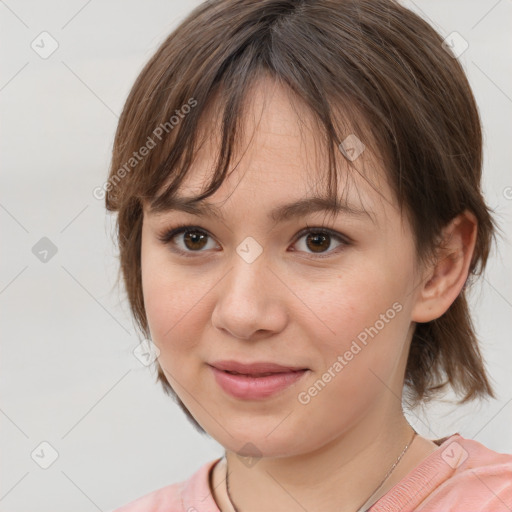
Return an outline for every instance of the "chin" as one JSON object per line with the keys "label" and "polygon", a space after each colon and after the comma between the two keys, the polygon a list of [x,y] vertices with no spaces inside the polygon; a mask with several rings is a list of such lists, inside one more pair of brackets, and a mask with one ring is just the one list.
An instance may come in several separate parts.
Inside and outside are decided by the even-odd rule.
{"label": "chin", "polygon": [[253,418],[246,423],[238,421],[237,428],[227,422],[223,423],[224,429],[216,424],[213,429],[203,428],[220,444],[227,450],[237,453],[241,457],[245,457],[257,459],[263,457],[286,457],[292,455],[298,455],[309,451],[312,447],[306,445],[305,440],[290,430],[279,425],[283,417],[265,421],[258,422]]}

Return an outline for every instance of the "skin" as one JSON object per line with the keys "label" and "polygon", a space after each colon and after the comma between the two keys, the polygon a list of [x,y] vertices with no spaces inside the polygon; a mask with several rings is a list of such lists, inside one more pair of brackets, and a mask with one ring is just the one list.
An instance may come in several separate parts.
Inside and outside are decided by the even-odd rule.
{"label": "skin", "polygon": [[[469,211],[458,217],[444,230],[448,242],[436,265],[424,268],[417,263],[411,227],[399,212],[377,158],[367,149],[354,163],[376,188],[356,174],[347,190],[349,204],[370,210],[374,219],[340,213],[336,218],[319,212],[277,224],[266,217],[273,208],[314,193],[325,168],[313,131],[301,132],[286,89],[263,79],[252,92],[250,107],[244,121],[247,135],[241,160],[218,191],[206,200],[222,208],[225,222],[173,210],[156,216],[144,207],[141,250],[143,293],[152,340],[160,350],[159,362],[170,384],[200,425],[226,449],[231,497],[239,510],[246,512],[266,510],[290,512],[307,510],[354,511],[367,500],[412,436],[412,430],[403,415],[401,400],[406,361],[415,322],[425,322],[443,315],[464,285],[476,237],[476,221]],[[221,359],[274,362],[308,368],[308,374],[298,383],[265,400],[241,400],[226,394],[217,384],[208,363]],[[298,394],[308,390],[366,328],[373,324],[397,302],[402,308],[307,405],[299,402]],[[218,141],[214,137],[200,149],[179,195],[199,194],[209,175]],[[381,496],[438,447],[431,441],[418,435],[390,478],[374,498]],[[193,256],[189,258],[174,252],[157,237],[180,222],[200,227],[210,235],[207,246],[198,250],[186,244],[183,232],[174,238],[175,245]],[[297,240],[295,235],[305,227],[319,228],[324,225],[353,240],[350,245],[341,245],[333,237],[316,253],[306,234]],[[210,480],[213,496],[222,511],[232,510],[225,492],[226,461],[215,464]],[[264,250],[256,260],[248,264],[235,250],[248,235],[254,238]],[[237,454],[257,457],[257,463],[249,467]],[[348,171],[341,156],[340,165],[345,176]],[[349,181],[340,179],[340,194]]]}

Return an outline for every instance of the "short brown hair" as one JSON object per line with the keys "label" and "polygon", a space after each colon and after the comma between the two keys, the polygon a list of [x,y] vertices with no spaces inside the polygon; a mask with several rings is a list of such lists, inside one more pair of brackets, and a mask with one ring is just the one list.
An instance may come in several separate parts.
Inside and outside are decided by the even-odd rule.
{"label": "short brown hair", "polygon": [[[382,157],[390,186],[413,228],[418,259],[425,261],[434,253],[442,228],[467,208],[478,220],[477,240],[469,271],[472,278],[484,270],[497,226],[481,193],[482,137],[479,114],[469,83],[458,60],[442,45],[443,39],[425,20],[392,0],[214,0],[199,5],[166,39],[140,73],[128,97],[116,133],[110,172],[105,198],[107,210],[118,212],[117,229],[121,269],[133,315],[144,336],[150,337],[144,306],[141,281],[141,234],[144,200],[157,210],[165,204],[165,198],[173,195],[183,180],[193,160],[199,123],[208,107],[215,103],[222,126],[222,145],[212,181],[198,200],[213,194],[222,184],[231,160],[245,97],[257,78],[265,74],[288,87],[291,95],[302,100],[322,128],[329,157],[329,194],[336,196],[336,147],[353,130]],[[487,377],[469,311],[465,287],[446,312],[438,319],[416,325],[406,368],[405,387],[414,406],[429,399],[450,384],[463,402],[479,397],[495,396]],[[158,377],[166,392],[173,396],[195,426],[204,432],[173,391],[159,364]],[[130,168],[126,167],[138,149],[149,146],[150,138],[156,144]],[[351,122],[339,130],[341,120],[333,114],[338,107]],[[163,195],[158,191],[171,180]]]}

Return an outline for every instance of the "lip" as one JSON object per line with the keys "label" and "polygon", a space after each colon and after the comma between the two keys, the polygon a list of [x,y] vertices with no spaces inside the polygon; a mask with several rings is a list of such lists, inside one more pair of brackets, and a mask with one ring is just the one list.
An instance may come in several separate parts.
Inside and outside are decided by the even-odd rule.
{"label": "lip", "polygon": [[209,364],[219,370],[227,371],[231,371],[246,375],[255,375],[265,373],[281,373],[305,370],[308,368],[281,365],[271,362],[263,362],[243,363],[232,360],[220,360]]}
{"label": "lip", "polygon": [[[226,370],[210,365],[216,381],[219,386],[227,393],[236,398],[247,400],[260,400],[268,398],[280,392],[302,379],[309,370],[306,369],[286,367],[272,363],[255,363],[250,365],[232,364],[235,362],[229,362],[228,368],[238,368],[238,370]],[[254,372],[251,374],[240,374],[238,375],[227,373],[227,371],[241,371]],[[265,376],[256,376],[257,373],[267,373],[272,371],[272,374]],[[221,363],[220,366],[226,366]]]}

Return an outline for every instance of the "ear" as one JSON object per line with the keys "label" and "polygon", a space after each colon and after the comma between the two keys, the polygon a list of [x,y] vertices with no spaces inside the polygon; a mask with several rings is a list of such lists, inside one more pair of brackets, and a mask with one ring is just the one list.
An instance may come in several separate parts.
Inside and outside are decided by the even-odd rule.
{"label": "ear", "polygon": [[475,247],[478,223],[476,218],[470,211],[466,210],[456,217],[443,229],[441,245],[437,252],[436,264],[425,270],[420,286],[416,294],[417,298],[412,313],[411,320],[420,323],[427,322],[438,318],[444,314],[460,293],[468,276],[469,268]]}

